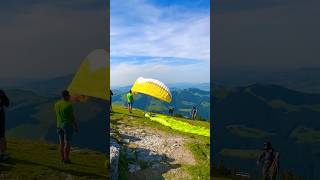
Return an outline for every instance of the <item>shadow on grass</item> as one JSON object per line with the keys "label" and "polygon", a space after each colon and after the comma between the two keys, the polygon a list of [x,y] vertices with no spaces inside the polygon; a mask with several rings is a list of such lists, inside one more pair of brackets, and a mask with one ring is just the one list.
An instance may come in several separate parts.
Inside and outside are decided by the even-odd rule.
{"label": "shadow on grass", "polygon": [[[30,161],[26,160],[22,160],[11,158],[10,160],[6,162],[7,167],[6,165],[3,169],[1,163],[0,165],[1,169],[0,173],[2,171],[9,171],[15,167],[15,165],[20,164],[31,165],[36,166],[45,167],[49,169],[63,173],[69,174],[75,176],[81,177],[100,178],[102,179],[107,177],[107,174],[106,176],[98,174],[92,173],[83,172],[75,170],[69,169],[63,169],[63,166],[69,166],[61,164],[61,167],[56,167],[52,165],[46,165]],[[70,166],[74,165],[80,166],[78,165],[80,164],[69,164],[71,165]],[[84,167],[86,166],[82,165],[80,165]]]}

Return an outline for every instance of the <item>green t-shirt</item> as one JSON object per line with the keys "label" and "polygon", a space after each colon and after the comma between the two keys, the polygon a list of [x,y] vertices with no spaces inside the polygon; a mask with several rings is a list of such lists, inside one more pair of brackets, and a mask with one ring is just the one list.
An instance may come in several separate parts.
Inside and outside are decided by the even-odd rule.
{"label": "green t-shirt", "polygon": [[133,95],[130,93],[127,94],[127,99],[128,103],[132,103],[133,101]]}
{"label": "green t-shirt", "polygon": [[73,114],[73,108],[71,103],[64,100],[60,100],[55,104],[54,109],[56,114],[57,122],[57,127],[61,127],[62,122],[63,123],[67,123],[72,122]]}

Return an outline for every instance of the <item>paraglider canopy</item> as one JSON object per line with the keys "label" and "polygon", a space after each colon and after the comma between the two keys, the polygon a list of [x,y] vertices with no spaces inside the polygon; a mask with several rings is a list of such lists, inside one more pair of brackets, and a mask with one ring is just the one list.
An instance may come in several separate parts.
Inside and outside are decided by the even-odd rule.
{"label": "paraglider canopy", "polygon": [[109,75],[110,68],[109,67],[109,57],[106,50],[102,49],[98,49],[90,53],[83,61],[68,88],[68,90],[72,96],[81,101],[84,101],[88,99],[88,97],[93,97],[102,99],[107,100],[110,98],[109,85],[110,80]]}
{"label": "paraglider canopy", "polygon": [[139,77],[135,82],[131,90],[134,93],[140,93],[148,95],[156,98],[169,103],[172,101],[172,96],[170,91],[168,87],[163,83],[158,80],[154,79]]}

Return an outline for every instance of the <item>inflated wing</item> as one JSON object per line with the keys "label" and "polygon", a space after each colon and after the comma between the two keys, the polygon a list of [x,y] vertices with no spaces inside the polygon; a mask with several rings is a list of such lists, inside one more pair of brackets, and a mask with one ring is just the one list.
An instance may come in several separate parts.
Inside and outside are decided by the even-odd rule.
{"label": "inflated wing", "polygon": [[110,99],[110,78],[109,57],[107,51],[102,49],[98,49],[90,53],[85,59],[80,66],[79,70],[78,70],[68,88],[71,94],[71,95],[80,97],[81,99],[85,99],[85,97],[93,97],[108,100]]}
{"label": "inflated wing", "polygon": [[141,78],[138,78],[131,89],[133,93],[140,93],[148,95],[164,101],[169,103],[172,101],[172,97],[171,93],[169,89],[165,84],[158,80],[154,79],[139,77]]}

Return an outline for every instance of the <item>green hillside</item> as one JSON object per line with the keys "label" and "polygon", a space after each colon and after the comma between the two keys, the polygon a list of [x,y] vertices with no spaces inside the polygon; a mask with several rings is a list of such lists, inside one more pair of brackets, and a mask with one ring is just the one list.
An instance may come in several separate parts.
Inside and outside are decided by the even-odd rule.
{"label": "green hillside", "polygon": [[[127,109],[123,106],[113,104],[113,111],[111,114],[111,134],[113,138],[117,139],[121,146],[120,161],[120,179],[142,179],[151,174],[156,179],[210,179],[210,138],[208,137],[195,135],[174,130],[157,122],[151,120],[145,117],[145,112],[138,109],[134,109],[132,114],[128,113]],[[182,118],[176,118],[176,120],[207,128],[211,125],[208,122],[198,121],[192,121]],[[141,160],[140,155],[141,152],[147,152],[146,159],[151,159],[155,158],[156,160],[152,162]],[[130,165],[135,164],[142,169],[135,172],[130,172]],[[158,163],[157,158],[163,159]]]}
{"label": "green hillside", "polygon": [[104,161],[107,159],[105,155],[101,153],[89,150],[75,149],[71,150],[71,156],[72,164],[61,164],[57,145],[49,144],[39,141],[21,140],[10,138],[8,142],[8,152],[10,153],[11,159],[5,162],[0,162],[0,179],[22,179],[26,180],[31,179],[80,179],[108,179],[108,173],[107,169],[104,165]]}
{"label": "green hillside", "polygon": [[[31,91],[21,90],[18,89],[14,90],[7,90],[6,92],[11,102],[11,106],[7,110],[7,135],[17,138],[22,138],[36,140],[43,140],[48,142],[57,143],[56,124],[55,115],[53,109],[54,103],[60,98],[51,98],[43,96]],[[93,98],[84,103],[75,103],[74,105],[75,115],[79,125],[80,132],[74,135],[74,144],[80,147],[98,150],[102,152],[106,151],[105,143],[105,139],[100,137],[105,137],[105,128],[107,118],[106,113],[107,102]],[[98,141],[92,141],[92,139],[98,139]]]}
{"label": "green hillside", "polygon": [[[168,107],[175,107],[175,113],[182,115],[186,117],[191,117],[191,112],[192,106],[196,106],[198,110],[198,115],[206,119],[206,120],[210,120],[210,91],[206,91],[194,88],[190,88],[188,89],[173,89],[172,91],[173,101],[170,103],[166,103],[151,97],[142,94],[138,94],[134,96],[135,99],[134,106],[140,109],[148,111],[156,112],[164,114],[168,114]],[[115,89],[114,91],[113,102],[116,104],[123,105],[127,104],[125,94],[128,92]]]}
{"label": "green hillside", "polygon": [[320,125],[319,121],[320,113],[319,109],[320,99],[320,95],[300,92],[275,85],[259,84],[255,84],[249,86],[233,88],[228,88],[222,87],[215,89],[213,93],[215,101],[213,112],[213,116],[215,129],[215,143],[212,151],[217,152],[214,158],[214,165],[224,161],[224,166],[230,169],[237,169],[249,173],[253,178],[258,177],[261,173],[261,168],[256,166],[255,162],[257,158],[256,150],[261,150],[265,141],[270,141],[276,151],[280,152],[281,173],[285,173],[288,169],[294,174],[309,179],[320,179],[320,166],[319,162],[320,146]]}

